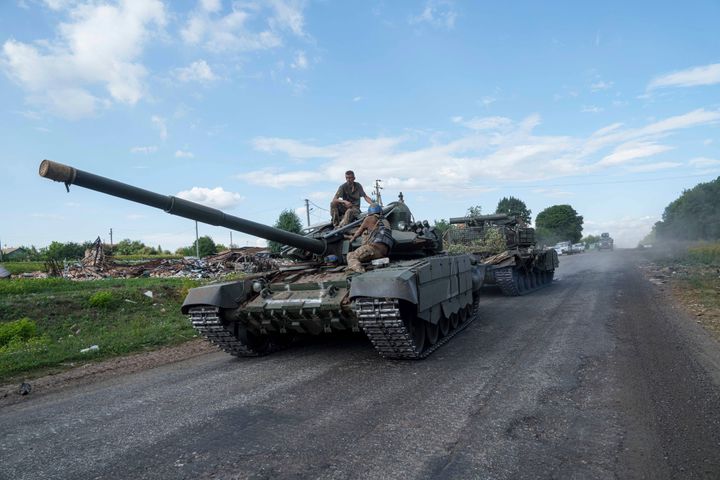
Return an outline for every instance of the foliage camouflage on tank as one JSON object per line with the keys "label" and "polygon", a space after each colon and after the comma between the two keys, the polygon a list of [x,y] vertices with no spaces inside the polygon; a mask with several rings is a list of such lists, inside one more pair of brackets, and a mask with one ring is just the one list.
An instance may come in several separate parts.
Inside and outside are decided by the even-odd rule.
{"label": "foliage camouflage on tank", "polygon": [[559,266],[558,254],[551,248],[540,248],[536,246],[534,229],[524,225],[515,218],[506,214],[494,214],[451,218],[450,223],[454,226],[445,233],[444,240],[447,250],[451,252],[463,252],[472,254],[480,265],[486,266],[484,283],[487,285],[496,284],[505,295],[512,296],[524,295],[552,283],[555,268]]}
{"label": "foliage camouflage on tank", "polygon": [[44,159],[40,166],[40,176],[53,180],[79,186],[147,205],[181,217],[228,228],[284,244],[283,255],[292,261],[278,269],[248,276],[239,281],[219,283],[191,289],[181,307],[199,333],[230,354],[242,357],[264,355],[286,346],[297,336],[313,336],[343,331],[365,333],[381,356],[388,358],[409,359],[424,358],[459,332],[476,318],[478,297],[485,275],[485,268],[473,255],[444,253],[442,240],[428,222],[416,222],[400,193],[399,200],[383,207],[383,214],[390,224],[395,243],[387,258],[367,263],[365,273],[347,273],[344,265],[347,254],[363,242],[360,237],[351,244],[346,237],[360,225],[363,218],[336,230],[330,222],[314,226],[304,235],[295,234],[244,219],[176,197],[163,195]]}

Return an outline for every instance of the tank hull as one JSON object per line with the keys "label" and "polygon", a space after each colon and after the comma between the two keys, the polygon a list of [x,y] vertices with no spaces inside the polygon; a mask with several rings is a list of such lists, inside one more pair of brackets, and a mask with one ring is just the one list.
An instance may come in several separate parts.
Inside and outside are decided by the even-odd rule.
{"label": "tank hull", "polygon": [[308,265],[251,277],[240,282],[223,283],[191,290],[182,307],[198,332],[231,354],[238,356],[256,356],[270,353],[286,345],[297,336],[313,336],[344,332],[364,332],[380,355],[386,358],[409,359],[423,359],[476,318],[479,292],[485,278],[485,266],[478,264],[472,256],[466,255],[440,255],[427,258],[394,262],[389,266],[351,275],[337,269]]}

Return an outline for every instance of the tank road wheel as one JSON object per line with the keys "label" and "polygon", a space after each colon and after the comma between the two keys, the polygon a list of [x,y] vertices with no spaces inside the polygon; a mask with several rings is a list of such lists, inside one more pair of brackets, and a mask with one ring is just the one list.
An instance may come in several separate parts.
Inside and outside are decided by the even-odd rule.
{"label": "tank road wheel", "polygon": [[433,324],[430,322],[424,322],[426,330],[426,339],[429,345],[434,345],[438,340],[440,336],[440,328],[438,324]]}
{"label": "tank road wheel", "polygon": [[467,306],[459,310],[458,315],[458,324],[461,325],[465,323],[467,321],[468,317],[468,308]]}
{"label": "tank road wheel", "polygon": [[459,324],[460,323],[459,318],[460,311],[455,313],[451,314],[449,321],[449,325],[451,330],[455,330]]}
{"label": "tank road wheel", "polygon": [[236,337],[257,355],[261,356],[272,352],[274,349],[273,343],[268,335],[259,335],[249,331],[238,323],[236,323]]}
{"label": "tank road wheel", "polygon": [[444,315],[439,319],[438,325],[440,332],[441,337],[445,337],[449,332],[451,328],[450,326],[450,322],[449,318]]}
{"label": "tank road wheel", "polygon": [[537,289],[539,287],[540,283],[538,276],[538,274],[535,270],[531,270],[529,273],[531,288],[533,290]]}

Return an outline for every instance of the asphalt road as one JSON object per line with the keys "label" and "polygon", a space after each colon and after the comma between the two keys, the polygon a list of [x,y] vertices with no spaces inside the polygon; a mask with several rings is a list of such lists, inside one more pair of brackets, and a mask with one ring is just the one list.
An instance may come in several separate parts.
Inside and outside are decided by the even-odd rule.
{"label": "asphalt road", "polygon": [[30,399],[0,410],[0,479],[100,478],[145,479],[170,478],[323,478],[477,478],[486,479],[548,478],[605,479],[720,478],[720,347],[689,317],[669,304],[665,293],[642,277],[632,263],[631,254],[617,251],[563,257],[554,285],[525,297],[507,298],[491,290],[482,299],[479,319],[429,358],[418,362],[387,361],[378,357],[366,339],[340,339],[306,343],[262,359],[236,359],[219,352]]}

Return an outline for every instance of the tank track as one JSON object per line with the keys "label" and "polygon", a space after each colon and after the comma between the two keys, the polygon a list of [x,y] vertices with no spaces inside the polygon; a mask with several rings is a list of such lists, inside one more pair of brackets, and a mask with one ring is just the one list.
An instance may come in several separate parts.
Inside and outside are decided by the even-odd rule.
{"label": "tank track", "polygon": [[356,298],[354,307],[360,326],[380,355],[385,358],[394,359],[420,359],[425,358],[469,325],[477,317],[479,298],[474,299],[472,311],[465,321],[435,343],[421,352],[417,352],[411,334],[407,329],[401,317],[398,299]]}
{"label": "tank track", "polygon": [[546,286],[552,283],[552,276],[550,281],[545,280],[539,283],[535,287],[527,288],[523,285],[521,288],[518,282],[518,275],[522,275],[513,267],[505,267],[494,271],[494,277],[497,285],[505,296],[519,296],[524,295]]}
{"label": "tank track", "polygon": [[222,323],[219,308],[214,306],[200,306],[191,308],[189,312],[192,325],[197,332],[224,351],[232,355],[240,357],[254,357],[268,354],[279,349],[272,342],[268,348],[259,351],[242,342],[232,330]]}

